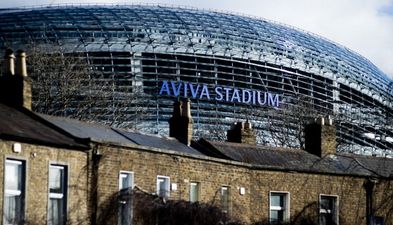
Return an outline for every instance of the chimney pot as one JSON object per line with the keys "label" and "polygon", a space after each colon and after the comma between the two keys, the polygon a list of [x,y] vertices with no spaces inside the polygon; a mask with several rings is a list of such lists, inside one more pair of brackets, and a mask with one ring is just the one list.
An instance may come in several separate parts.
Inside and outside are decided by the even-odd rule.
{"label": "chimney pot", "polygon": [[16,56],[16,62],[15,64],[16,70],[15,74],[19,76],[26,77],[27,75],[26,57],[26,53],[22,50],[18,50]]}
{"label": "chimney pot", "polygon": [[187,98],[186,100],[182,102],[182,116],[189,118],[191,118],[190,100]]}
{"label": "chimney pot", "polygon": [[3,75],[8,76],[12,75],[11,76],[15,74],[15,57],[13,52],[12,49],[6,49],[4,57],[3,66]]}
{"label": "chimney pot", "polygon": [[17,68],[18,76],[14,76],[15,69],[14,62],[15,57],[11,49],[7,49],[4,59],[4,76],[0,77],[0,101],[11,106],[16,107],[24,107],[31,110],[31,96],[32,98],[31,89],[31,81],[29,77],[27,77],[26,66],[26,60],[25,62],[26,55],[23,51],[19,50],[17,53],[17,64],[19,65]]}

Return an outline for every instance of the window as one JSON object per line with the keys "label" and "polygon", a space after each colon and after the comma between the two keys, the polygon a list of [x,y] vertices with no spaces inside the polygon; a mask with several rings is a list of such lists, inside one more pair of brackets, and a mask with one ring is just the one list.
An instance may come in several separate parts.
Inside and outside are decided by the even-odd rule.
{"label": "window", "polygon": [[170,195],[170,178],[165,176],[157,176],[157,193],[160,197],[164,198],[168,198]]}
{"label": "window", "polygon": [[270,209],[269,218],[270,224],[281,224],[289,222],[289,193],[275,192],[271,192],[270,195]]}
{"label": "window", "polygon": [[338,223],[338,215],[337,211],[338,205],[337,196],[320,195],[320,205],[319,214],[320,225],[337,225]]}
{"label": "window", "polygon": [[195,182],[191,182],[190,185],[190,202],[198,202],[199,200],[199,183]]}
{"label": "window", "polygon": [[18,160],[6,159],[5,166],[5,180],[4,188],[5,186],[4,201],[4,213],[3,211],[4,219],[4,224],[19,224],[23,222],[24,218],[24,214],[25,210],[24,211],[25,189],[25,162]]}
{"label": "window", "polygon": [[229,187],[225,186],[224,186],[222,187],[221,188],[221,207],[223,211],[223,212],[228,213],[229,211]]}
{"label": "window", "polygon": [[49,168],[49,189],[48,224],[51,225],[61,225],[66,224],[67,208],[67,166],[57,165],[51,164]]}
{"label": "window", "polygon": [[134,176],[133,172],[121,171],[119,175],[119,178],[120,202],[118,214],[118,225],[128,225],[132,224],[132,198],[131,191],[133,187],[134,183]]}

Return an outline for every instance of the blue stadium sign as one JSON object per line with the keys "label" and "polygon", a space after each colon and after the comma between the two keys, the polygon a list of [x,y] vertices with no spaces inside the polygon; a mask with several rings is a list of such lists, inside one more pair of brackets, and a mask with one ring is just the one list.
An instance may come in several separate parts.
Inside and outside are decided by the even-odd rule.
{"label": "blue stadium sign", "polygon": [[174,81],[170,81],[164,80],[162,83],[159,95],[164,96],[182,97],[187,98],[212,100],[235,103],[240,103],[252,105],[265,106],[271,106],[277,108],[280,106],[280,102],[281,96],[278,94],[256,90],[248,89],[244,89],[232,87],[219,86],[215,86],[211,87],[206,84],[196,84],[188,82],[179,81],[179,82]]}

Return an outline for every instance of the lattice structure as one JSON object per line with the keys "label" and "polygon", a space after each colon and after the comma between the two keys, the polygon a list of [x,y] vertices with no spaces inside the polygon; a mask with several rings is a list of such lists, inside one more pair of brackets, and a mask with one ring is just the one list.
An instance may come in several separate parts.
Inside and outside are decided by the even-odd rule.
{"label": "lattice structure", "polygon": [[[168,127],[167,122],[172,110],[173,98],[158,95],[161,82],[167,80],[242,88],[278,93],[282,95],[282,103],[279,109],[251,106],[246,104],[218,102],[213,100],[192,99],[192,112],[197,136],[212,136],[216,128],[222,126],[223,130],[238,119],[250,119],[258,129],[259,141],[274,145],[301,145],[299,120],[306,119],[308,115],[332,115],[338,127],[339,150],[371,154],[387,154],[393,145],[392,120],[392,92],[393,81],[365,58],[342,46],[310,33],[266,20],[223,12],[202,11],[197,9],[148,5],[112,5],[108,6],[58,6],[0,10],[0,47],[22,48],[30,43],[50,44],[57,43],[68,53],[84,53],[92,69],[102,73],[104,78],[112,81],[107,104],[96,110],[122,112],[124,116],[116,118],[118,127],[130,127],[136,106],[144,107],[142,120],[138,122],[137,128],[154,133],[166,134]],[[124,100],[129,93],[142,93],[144,97],[132,106],[117,105],[113,102]],[[106,113],[97,120],[106,123],[113,123],[115,113]]]}

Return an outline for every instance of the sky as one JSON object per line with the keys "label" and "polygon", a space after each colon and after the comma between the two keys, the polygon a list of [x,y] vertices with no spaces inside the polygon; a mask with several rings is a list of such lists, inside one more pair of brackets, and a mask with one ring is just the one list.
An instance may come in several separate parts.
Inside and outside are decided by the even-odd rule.
{"label": "sky", "polygon": [[70,3],[77,4],[100,4],[104,3],[111,4],[129,4],[144,3],[181,6],[187,6],[218,11],[226,11],[264,18],[292,26],[317,34],[342,45],[360,54],[368,59],[389,76],[393,78],[393,0],[154,0],[156,1],[146,0],[129,1],[121,0],[0,0],[0,8],[12,7],[46,5],[54,4],[53,5]]}

